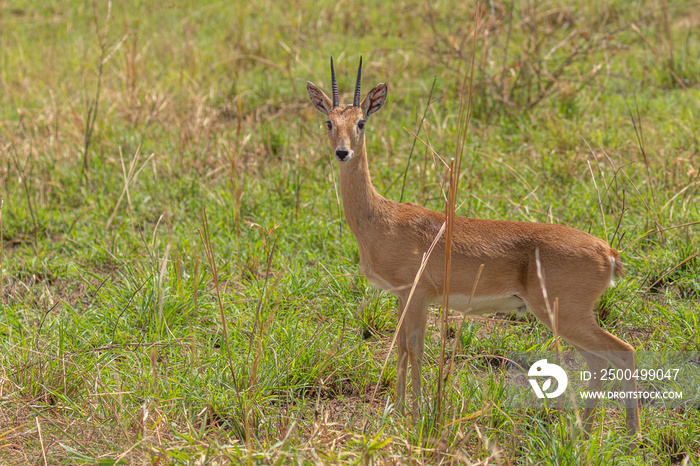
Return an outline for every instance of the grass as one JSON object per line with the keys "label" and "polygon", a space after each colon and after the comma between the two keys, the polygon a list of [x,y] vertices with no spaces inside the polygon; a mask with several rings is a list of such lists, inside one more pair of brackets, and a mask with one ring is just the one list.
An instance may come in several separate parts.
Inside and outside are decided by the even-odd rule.
{"label": "grass", "polygon": [[[700,453],[698,406],[664,411],[642,407],[642,447],[630,455],[625,454],[623,414],[611,407],[600,411],[591,439],[576,438],[574,414],[509,408],[495,357],[555,348],[551,333],[531,318],[484,317],[466,321],[456,368],[443,392],[439,417],[433,403],[440,356],[439,309],[431,310],[424,376],[427,394],[424,421],[415,424],[391,411],[396,352],[388,353],[396,321],[396,301],[373,290],[359,274],[357,246],[342,218],[336,167],[330,158],[322,123],[303,89],[306,79],[329,91],[328,56],[334,55],[343,101],[349,100],[357,58],[365,56],[364,89],[382,80],[389,84],[388,103],[367,127],[370,167],[378,192],[399,199],[415,130],[444,159],[455,152],[460,89],[472,50],[474,2],[356,2],[331,6],[321,2],[147,3],[12,2],[0,10],[0,378],[0,463],[7,464],[314,464],[610,464],[697,464]],[[700,179],[698,2],[493,1],[486,3],[476,44],[472,115],[456,201],[458,215],[568,224],[606,239],[622,252],[627,274],[601,301],[601,324],[643,351],[698,351]],[[419,141],[406,172],[404,200],[443,210],[444,168]],[[457,330],[460,314],[452,314],[449,324]]]}

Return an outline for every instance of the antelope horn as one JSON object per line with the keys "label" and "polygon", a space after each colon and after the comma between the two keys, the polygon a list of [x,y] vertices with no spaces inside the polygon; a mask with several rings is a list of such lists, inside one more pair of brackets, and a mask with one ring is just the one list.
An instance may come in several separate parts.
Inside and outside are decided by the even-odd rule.
{"label": "antelope horn", "polygon": [[358,107],[360,106],[361,81],[361,79],[362,57],[360,57],[360,61],[357,74],[357,77],[355,90],[353,106]]}
{"label": "antelope horn", "polygon": [[339,105],[339,99],[338,88],[334,67],[333,63],[333,59],[331,56],[330,64],[331,70],[332,86],[333,104],[333,108],[338,107]]}

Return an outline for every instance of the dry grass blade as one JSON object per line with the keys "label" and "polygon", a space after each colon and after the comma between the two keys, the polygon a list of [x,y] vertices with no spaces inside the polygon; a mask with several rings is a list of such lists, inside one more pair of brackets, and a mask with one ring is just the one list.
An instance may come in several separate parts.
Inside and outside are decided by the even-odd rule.
{"label": "dry grass blade", "polygon": [[38,435],[40,442],[41,449],[43,462],[45,466],[49,466],[48,465],[46,454],[46,450],[44,444],[41,427],[40,425],[38,415],[35,419],[37,428]]}
{"label": "dry grass blade", "polygon": [[[608,237],[607,232],[606,218],[603,204],[601,196],[591,165],[589,161],[587,161],[587,166],[591,175],[591,179],[592,179],[597,196],[598,200],[598,204],[600,209],[605,235],[606,241]],[[584,142],[591,152],[596,160],[597,162],[597,157],[595,153],[585,138],[581,136]]]}
{"label": "dry grass blade", "polygon": [[676,229],[683,228],[696,225],[700,225],[700,221],[695,221],[669,227],[663,228],[658,229],[656,228],[649,230],[644,234],[632,241],[620,251],[623,253],[628,249],[647,237]]}
{"label": "dry grass blade", "polygon": [[455,160],[453,159],[450,164],[450,180],[448,190],[448,200],[446,204],[446,226],[445,249],[445,266],[444,279],[443,302],[441,317],[441,339],[437,391],[437,407],[438,419],[441,419],[442,409],[444,360],[448,321],[447,317],[449,305],[449,295],[451,275],[451,255],[455,205],[456,178],[455,171]]}
{"label": "dry grass blade", "polygon": [[549,301],[548,294],[545,282],[545,278],[541,263],[539,247],[536,247],[535,252],[536,272],[540,286],[541,291],[544,302],[550,321],[551,328],[554,334],[554,340],[557,354],[559,352],[558,325],[558,298],[555,298],[554,306],[551,306]]}
{"label": "dry grass blade", "polygon": [[158,333],[162,332],[163,326],[171,333],[163,314],[164,297],[163,286],[167,269],[168,261],[171,245],[168,244],[161,260],[158,278]]}
{"label": "dry grass blade", "polygon": [[[671,45],[668,52],[669,56],[666,60],[662,55],[646,37],[635,23],[631,23],[630,26],[640,37],[656,59],[667,64],[668,70],[669,73],[680,88],[686,88],[687,86],[674,70],[673,59],[673,49]],[[667,25],[668,20],[666,3],[665,0],[662,4],[662,8],[665,18],[664,24],[670,36],[670,29]]]}
{"label": "dry grass blade", "polygon": [[687,263],[691,261],[700,254],[700,252],[696,252],[674,266],[665,273],[650,285],[645,291],[641,293],[643,295],[649,293],[653,289],[667,277],[677,269]]}
{"label": "dry grass blade", "polygon": [[135,180],[148,163],[156,155],[153,153],[144,161],[139,169],[134,172],[135,168],[137,165],[140,154],[140,145],[139,145],[133,158],[129,165],[129,170],[127,174],[123,162],[121,146],[119,149],[120,158],[122,161],[122,169],[124,180],[124,187],[106,224],[105,229],[109,230],[119,208],[124,196],[125,196],[126,194],[129,206],[129,210],[131,210],[131,203],[129,191],[129,187]]}

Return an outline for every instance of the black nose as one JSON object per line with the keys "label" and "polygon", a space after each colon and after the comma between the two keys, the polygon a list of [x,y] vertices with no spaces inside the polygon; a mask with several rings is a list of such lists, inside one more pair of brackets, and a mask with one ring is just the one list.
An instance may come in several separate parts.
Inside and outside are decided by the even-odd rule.
{"label": "black nose", "polygon": [[344,161],[347,157],[349,155],[349,151],[344,149],[337,149],[335,153],[336,157],[341,161]]}

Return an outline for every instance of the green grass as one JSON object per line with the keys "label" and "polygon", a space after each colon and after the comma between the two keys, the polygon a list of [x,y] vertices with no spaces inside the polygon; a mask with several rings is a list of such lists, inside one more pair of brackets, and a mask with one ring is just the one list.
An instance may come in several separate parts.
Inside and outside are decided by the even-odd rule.
{"label": "green grass", "polygon": [[[357,246],[341,215],[337,169],[330,157],[323,122],[307,98],[306,79],[329,91],[328,57],[334,55],[343,101],[348,101],[359,55],[364,55],[364,90],[381,81],[389,83],[388,105],[368,123],[368,149],[373,182],[380,193],[398,200],[411,146],[435,78],[435,90],[420,134],[443,159],[455,154],[461,84],[471,52],[474,2],[325,3],[308,0],[292,2],[170,3],[114,2],[109,13],[105,2],[8,2],[0,11],[0,307],[0,464],[318,464],[613,464],[697,464],[700,451],[698,406],[682,410],[641,409],[643,443],[638,451],[625,455],[623,414],[614,409],[600,410],[592,438],[576,437],[575,414],[509,408],[497,368],[483,362],[516,351],[552,350],[553,335],[531,316],[518,320],[496,316],[469,320],[460,338],[465,348],[443,398],[442,419],[433,410],[439,354],[438,310],[431,311],[423,378],[427,393],[424,420],[415,424],[389,410],[395,381],[395,350],[388,352],[396,322],[395,300],[375,291],[359,274]],[[504,1],[487,2],[477,38],[473,109],[458,196],[458,215],[567,224],[604,238],[621,251],[628,274],[601,300],[601,324],[644,351],[700,351],[700,238],[700,51],[698,2]],[[443,210],[444,169],[419,141],[408,168],[404,200]],[[210,242],[215,274],[203,238]]]}

